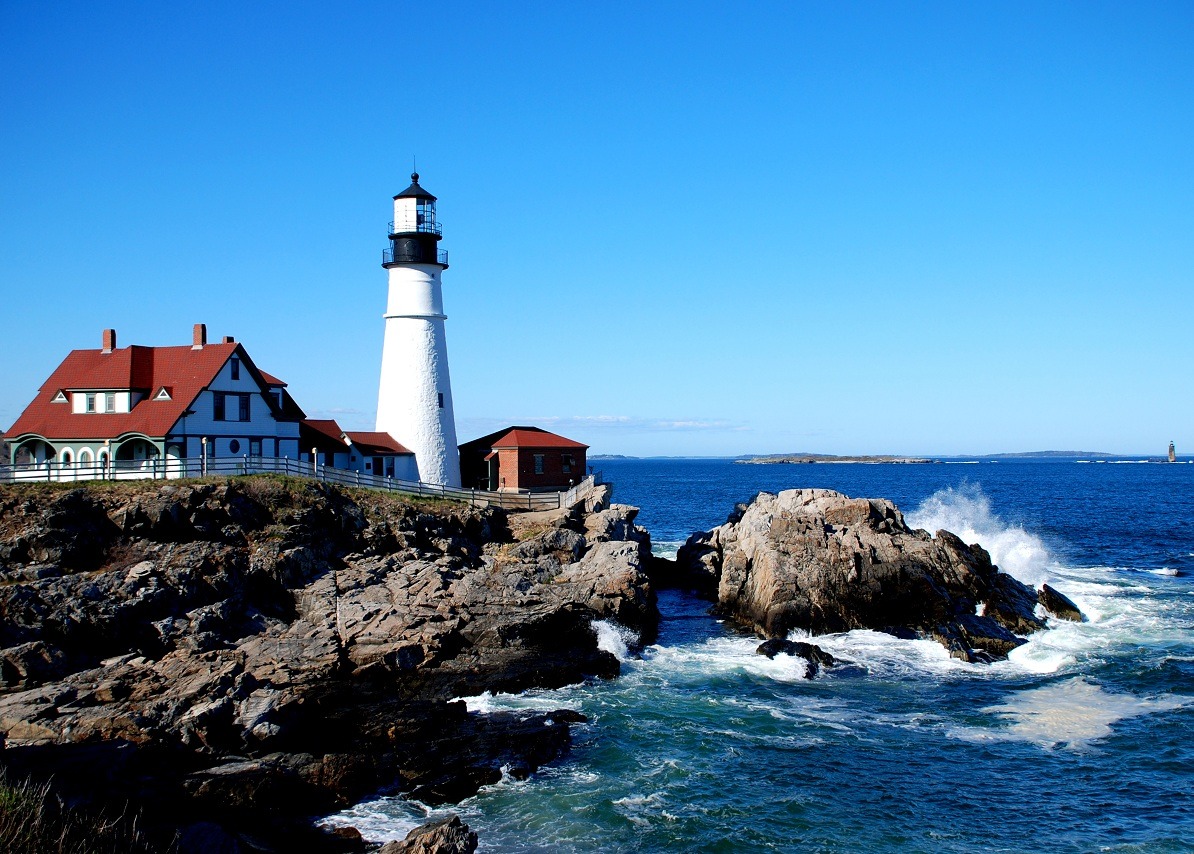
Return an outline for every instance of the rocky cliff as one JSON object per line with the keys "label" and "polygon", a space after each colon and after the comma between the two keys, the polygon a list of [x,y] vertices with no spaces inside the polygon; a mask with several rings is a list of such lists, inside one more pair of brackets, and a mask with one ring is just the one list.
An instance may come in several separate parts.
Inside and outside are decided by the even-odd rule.
{"label": "rocky cliff", "polygon": [[1024,640],[1022,636],[1045,627],[1036,610],[1037,603],[1067,619],[1082,619],[1075,606],[1051,588],[1038,593],[998,569],[982,546],[966,544],[951,532],[911,530],[894,504],[887,500],[855,499],[825,489],[796,489],[774,494],[761,493],[748,505],[740,505],[724,526],[692,536],[677,554],[679,576],[717,601],[719,610],[767,638],[781,638],[795,628],[818,634],[864,628],[936,638],[955,656],[972,662],[1003,658]]}
{"label": "rocky cliff", "polygon": [[0,761],[15,771],[52,774],[66,795],[130,801],[164,829],[181,828],[181,848],[274,849],[288,844],[352,846],[313,834],[305,820],[387,787],[440,803],[459,799],[500,778],[502,767],[524,776],[568,749],[570,713],[473,715],[454,696],[561,684],[618,673],[618,660],[598,647],[592,621],[607,617],[650,634],[658,617],[644,566],[650,555],[649,538],[633,522],[636,509],[608,504],[608,489],[591,496],[587,505],[546,513],[511,514],[268,477],[169,484],[101,484],[70,490],[44,485],[0,486],[0,727],[5,742]]}

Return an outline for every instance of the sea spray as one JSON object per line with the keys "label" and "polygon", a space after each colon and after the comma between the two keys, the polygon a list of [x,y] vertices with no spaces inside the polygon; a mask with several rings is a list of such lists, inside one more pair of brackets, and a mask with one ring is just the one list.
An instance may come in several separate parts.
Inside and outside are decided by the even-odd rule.
{"label": "sea spray", "polygon": [[968,543],[978,543],[990,553],[993,562],[1001,569],[1024,583],[1036,587],[1052,578],[1047,568],[1051,562],[1051,555],[1040,538],[1018,526],[1008,524],[993,511],[988,498],[977,485],[964,484],[937,491],[927,498],[913,511],[905,516],[910,527],[926,529],[932,533],[942,529],[950,531]]}

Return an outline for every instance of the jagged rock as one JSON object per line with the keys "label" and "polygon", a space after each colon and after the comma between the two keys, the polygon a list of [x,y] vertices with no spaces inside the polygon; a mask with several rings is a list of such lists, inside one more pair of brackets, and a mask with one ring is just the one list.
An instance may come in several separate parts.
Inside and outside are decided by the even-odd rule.
{"label": "jagged rock", "polygon": [[785,639],[774,638],[764,641],[756,650],[757,654],[766,655],[770,660],[779,654],[784,654],[804,658],[808,663],[806,678],[812,678],[816,676],[821,666],[830,667],[836,665],[836,659],[816,645],[805,642],[790,641]]}
{"label": "jagged rock", "polygon": [[[111,795],[132,798],[156,819],[203,835],[257,835],[260,820],[304,822],[309,814],[332,810],[390,784],[432,803],[460,800],[507,773],[523,777],[569,750],[569,713],[471,715],[455,696],[560,685],[619,672],[617,657],[598,648],[593,620],[611,618],[650,633],[658,618],[652,587],[643,569],[650,538],[632,523],[636,510],[600,499],[602,519],[591,525],[584,505],[534,515],[443,504],[417,505],[399,497],[253,476],[229,481],[99,484],[77,491],[0,485],[0,554],[5,565],[0,598],[0,728],[6,764],[28,757],[28,769],[62,781],[102,774]],[[131,746],[142,760],[114,766],[100,746]],[[48,757],[78,748],[73,761],[55,767]]]}
{"label": "jagged rock", "polygon": [[1078,607],[1068,598],[1047,584],[1043,584],[1037,595],[1037,601],[1047,612],[1061,619],[1078,622],[1082,622],[1086,619]]}
{"label": "jagged rock", "polygon": [[477,834],[469,829],[468,825],[461,822],[458,816],[454,815],[449,818],[424,824],[410,831],[404,840],[391,842],[384,844],[377,854],[471,854],[476,850],[478,842]]}
{"label": "jagged rock", "polygon": [[1039,630],[1044,623],[1033,614],[1035,599],[1030,588],[994,568],[987,552],[977,545],[967,545],[949,531],[911,531],[899,510],[889,500],[853,499],[831,490],[809,489],[760,494],[750,505],[739,505],[724,526],[691,537],[677,556],[690,584],[716,597],[720,610],[766,637],[779,639],[795,628],[821,633],[860,628],[912,632],[936,638],[956,655],[971,660],[1002,658],[1023,640],[1014,634]]}

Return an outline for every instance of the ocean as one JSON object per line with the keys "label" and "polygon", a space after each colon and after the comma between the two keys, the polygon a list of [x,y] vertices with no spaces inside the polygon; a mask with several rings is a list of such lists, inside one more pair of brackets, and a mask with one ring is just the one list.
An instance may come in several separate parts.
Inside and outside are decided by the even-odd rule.
{"label": "ocean", "polygon": [[913,527],[950,530],[987,548],[1000,568],[1033,585],[1047,581],[1075,601],[1089,619],[1081,624],[1053,622],[1003,662],[989,665],[959,663],[936,644],[858,630],[814,639],[843,663],[807,680],[802,659],[756,655],[758,642],[710,616],[708,603],[674,591],[660,594],[663,620],[657,642],[636,655],[626,651],[634,638],[616,624],[600,624],[601,645],[622,657],[621,678],[549,691],[466,698],[473,710],[573,708],[590,718],[575,728],[571,755],[524,781],[505,779],[457,806],[434,810],[401,797],[370,800],[330,819],[357,827],[370,840],[397,839],[423,821],[456,812],[479,834],[482,849],[495,851],[1148,852],[1194,852],[1194,464],[1006,460],[924,465],[739,465],[726,460],[613,460],[600,463],[618,502],[635,504],[659,554],[670,554],[692,532],[721,524],[735,504],[763,491],[809,486],[895,500]]}

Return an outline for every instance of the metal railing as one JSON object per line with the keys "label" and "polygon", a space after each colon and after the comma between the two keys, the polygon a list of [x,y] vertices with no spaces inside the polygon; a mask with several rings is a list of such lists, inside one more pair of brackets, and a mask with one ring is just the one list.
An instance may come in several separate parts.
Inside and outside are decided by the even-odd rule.
{"label": "metal railing", "polygon": [[151,458],[146,460],[78,463],[47,462],[12,466],[0,471],[0,482],[69,482],[99,480],[126,480],[191,478],[207,476],[238,476],[271,473],[317,480],[338,485],[467,502],[475,506],[492,506],[521,510],[546,510],[572,506],[602,481],[600,472],[593,473],[566,492],[534,493],[493,492],[408,481],[286,458],[244,456],[202,459]]}
{"label": "metal railing", "polygon": [[407,219],[403,220],[391,221],[388,225],[388,233],[392,235],[406,233],[431,233],[442,236],[442,226],[434,219],[427,221],[426,219],[416,220]]}
{"label": "metal railing", "polygon": [[[395,254],[392,246],[383,249],[383,265],[388,264],[395,263]],[[448,251],[444,249],[437,249],[436,254],[436,263],[448,266]],[[420,260],[400,256],[396,259],[400,263],[431,263],[430,261]]]}

